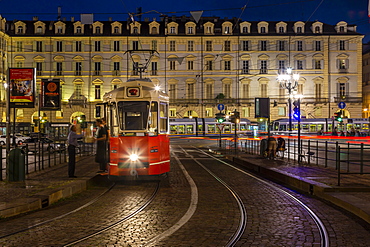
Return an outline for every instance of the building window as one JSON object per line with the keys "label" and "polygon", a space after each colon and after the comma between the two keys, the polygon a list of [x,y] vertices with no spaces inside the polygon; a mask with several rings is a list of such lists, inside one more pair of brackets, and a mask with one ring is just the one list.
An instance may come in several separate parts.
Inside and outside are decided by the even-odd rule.
{"label": "building window", "polygon": [[82,29],[81,26],[77,26],[79,27],[76,27],[76,32],[77,34],[81,34],[82,33]]}
{"label": "building window", "polygon": [[43,51],[42,47],[43,49],[43,42],[41,41],[36,41],[36,52],[41,52]]}
{"label": "building window", "polygon": [[260,74],[267,74],[267,61],[265,60],[261,60],[260,63]]}
{"label": "building window", "polygon": [[190,99],[194,99],[195,97],[195,83],[188,83],[187,86],[187,98]]}
{"label": "building window", "polygon": [[176,51],[176,41],[170,41],[170,44],[169,51]]}
{"label": "building window", "polygon": [[281,51],[285,51],[285,42],[283,41],[278,41],[278,50]]}
{"label": "building window", "polygon": [[212,60],[210,61],[206,61],[206,70],[213,70],[213,61]]}
{"label": "building window", "polygon": [[194,68],[194,61],[187,61],[187,69],[189,70],[193,70]]}
{"label": "building window", "polygon": [[95,52],[100,52],[101,50],[101,41],[95,41]]}
{"label": "building window", "polygon": [[23,42],[21,41],[17,41],[16,46],[16,51],[18,52],[22,52],[23,50]]}
{"label": "building window", "polygon": [[339,95],[342,99],[343,98],[347,95],[346,92],[346,83],[339,83]]}
{"label": "building window", "polygon": [[157,48],[157,41],[156,40],[152,40],[151,45],[152,43],[152,50],[155,50],[156,52]]}
{"label": "building window", "polygon": [[260,32],[262,33],[266,33],[266,27],[261,27]]}
{"label": "building window", "polygon": [[114,43],[114,47],[113,50],[116,51],[120,51],[120,41],[114,41],[113,45]]}
{"label": "building window", "polygon": [[315,97],[317,101],[320,101],[322,97],[321,94],[322,90],[321,89],[322,85],[320,84],[315,84]]}
{"label": "building window", "polygon": [[248,27],[244,26],[242,29],[242,33],[248,33]]}
{"label": "building window", "polygon": [[263,51],[267,51],[267,41],[260,41],[260,50]]}
{"label": "building window", "polygon": [[206,41],[206,51],[212,51],[212,41]]}
{"label": "building window", "polygon": [[343,69],[341,70],[347,69],[346,60],[344,59],[340,59],[339,62],[339,69]]}
{"label": "building window", "polygon": [[242,41],[242,51],[249,51],[249,42],[247,41]]}
{"label": "building window", "polygon": [[81,99],[83,95],[82,94],[82,84],[75,84],[74,92],[76,100],[77,99]]}
{"label": "building window", "polygon": [[224,44],[224,50],[227,51],[231,51],[231,42],[229,41],[225,41]]}
{"label": "building window", "polygon": [[63,42],[61,41],[57,41],[56,44],[56,51],[58,52],[62,52],[63,50]]}
{"label": "building window", "polygon": [[302,33],[302,27],[297,27],[297,33]]}
{"label": "building window", "polygon": [[23,62],[22,61],[18,61],[16,64],[17,69],[18,68],[22,68],[23,66]]}
{"label": "building window", "polygon": [[279,27],[278,31],[279,29],[279,33],[284,33],[284,27]]}
{"label": "building window", "polygon": [[42,67],[42,62],[37,62],[36,65],[36,72],[39,77],[40,75],[41,77],[42,73],[43,67],[42,69],[43,65]]}
{"label": "building window", "polygon": [[187,49],[188,47],[188,51],[194,51],[194,41],[188,41],[187,44],[188,44]]}
{"label": "building window", "polygon": [[95,85],[95,99],[100,99],[101,97],[101,86],[99,85]]}
{"label": "building window", "polygon": [[17,30],[17,34],[23,34],[23,27],[22,26],[18,26]]}
{"label": "building window", "polygon": [[339,43],[339,50],[346,50],[345,44],[346,44],[344,40],[340,40]]}
{"label": "building window", "polygon": [[321,51],[321,41],[315,41],[315,51]]}
{"label": "building window", "polygon": [[120,32],[119,31],[119,27],[115,26],[114,29],[114,34],[119,34]]}
{"label": "building window", "polygon": [[37,34],[42,34],[43,32],[43,28],[41,26],[37,26],[36,31]]}
{"label": "building window", "polygon": [[188,27],[188,34],[193,34],[193,27]]}
{"label": "building window", "polygon": [[230,34],[231,33],[230,28],[229,26],[225,26],[224,33],[226,34]]}
{"label": "building window", "polygon": [[242,73],[245,74],[249,74],[249,61],[247,60],[243,61],[242,62]]}
{"label": "building window", "polygon": [[345,31],[344,26],[340,26],[339,28],[339,32],[344,33]]}
{"label": "building window", "polygon": [[139,32],[138,31],[138,27],[134,27],[133,30],[133,34],[138,34]]}
{"label": "building window", "polygon": [[224,61],[224,70],[231,70],[231,61]]}
{"label": "building window", "polygon": [[157,27],[152,27],[151,32],[151,34],[158,34]]}
{"label": "building window", "polygon": [[303,51],[303,41],[297,41],[296,45],[297,43],[297,51]]}
{"label": "building window", "polygon": [[170,26],[170,34],[176,34],[176,29],[173,25],[171,28]]}
{"label": "building window", "polygon": [[206,84],[206,95],[205,95],[207,99],[211,99],[215,98],[213,96],[213,84]]}
{"label": "building window", "polygon": [[75,65],[75,75],[77,76],[81,76],[82,66],[82,62],[76,62]]}
{"label": "building window", "polygon": [[242,98],[246,99],[249,98],[249,84],[243,84],[242,87]]}
{"label": "building window", "polygon": [[315,33],[320,33],[320,28],[321,27],[317,26],[315,28]]}
{"label": "building window", "polygon": [[61,75],[63,74],[62,66],[62,62],[57,62],[56,65],[56,75],[60,76]]}
{"label": "building window", "polygon": [[225,96],[225,98],[231,98],[231,84],[225,83],[223,85],[223,93]]}
{"label": "building window", "polygon": [[95,32],[95,34],[101,34],[101,27],[97,26],[99,27],[96,27]]}
{"label": "building window", "polygon": [[97,76],[101,74],[101,62],[95,62],[94,65],[94,75]]}
{"label": "building window", "polygon": [[58,34],[62,34],[63,33],[63,29],[62,26],[58,26],[57,28],[57,32]]}
{"label": "building window", "polygon": [[132,41],[132,49],[135,50],[139,50],[139,41]]}
{"label": "building window", "polygon": [[113,75],[115,76],[119,76],[120,74],[120,62],[113,62]]}
{"label": "building window", "polygon": [[138,66],[139,66],[138,62],[133,62],[133,70],[132,75],[138,75]]}
{"label": "building window", "polygon": [[170,61],[170,70],[176,70],[176,61]]}
{"label": "building window", "polygon": [[321,60],[315,60],[314,63],[314,68],[317,69],[322,69],[321,66]]}
{"label": "building window", "polygon": [[303,61],[302,60],[298,60],[296,61],[297,67],[298,70],[302,70],[303,68]]}
{"label": "building window", "polygon": [[261,93],[260,91],[261,94],[261,97],[267,97],[267,84],[260,84]]}
{"label": "building window", "polygon": [[158,67],[158,63],[156,62],[152,62],[151,65],[151,75],[157,75]]}
{"label": "building window", "polygon": [[80,41],[76,41],[75,44],[75,51],[78,52],[82,52],[82,42]]}
{"label": "building window", "polygon": [[172,99],[176,99],[176,84],[170,84],[169,87],[169,97]]}
{"label": "building window", "polygon": [[285,61],[283,60],[279,60],[278,63],[278,69],[282,71],[283,70],[285,70]]}

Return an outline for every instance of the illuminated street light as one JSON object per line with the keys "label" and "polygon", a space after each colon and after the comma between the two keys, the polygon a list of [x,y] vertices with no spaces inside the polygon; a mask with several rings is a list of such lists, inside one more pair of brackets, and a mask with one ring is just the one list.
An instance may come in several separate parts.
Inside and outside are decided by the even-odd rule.
{"label": "illuminated street light", "polygon": [[288,114],[289,118],[289,134],[291,133],[292,129],[292,108],[291,104],[292,96],[292,91],[296,89],[298,86],[298,81],[300,77],[298,73],[293,73],[292,68],[287,68],[285,72],[278,74],[277,80],[282,88],[286,89],[288,92],[289,97],[288,100],[288,106],[289,110]]}

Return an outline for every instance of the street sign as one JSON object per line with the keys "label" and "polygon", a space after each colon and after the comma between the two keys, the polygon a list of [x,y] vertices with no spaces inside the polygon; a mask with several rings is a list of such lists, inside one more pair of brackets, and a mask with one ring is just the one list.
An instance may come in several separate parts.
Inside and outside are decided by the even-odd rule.
{"label": "street sign", "polygon": [[223,104],[218,104],[218,106],[217,107],[219,111],[221,111],[225,109],[225,105]]}
{"label": "street sign", "polygon": [[344,109],[346,107],[346,103],[344,102],[340,102],[339,101],[338,106],[340,109]]}
{"label": "street sign", "polygon": [[225,125],[226,124],[216,124],[220,132],[222,131]]}

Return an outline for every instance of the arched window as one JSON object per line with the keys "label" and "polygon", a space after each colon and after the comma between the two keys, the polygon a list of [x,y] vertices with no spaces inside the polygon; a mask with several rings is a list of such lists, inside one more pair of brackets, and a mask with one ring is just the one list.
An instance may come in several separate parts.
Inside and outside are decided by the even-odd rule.
{"label": "arched window", "polygon": [[302,33],[302,27],[297,27],[297,33]]}
{"label": "arched window", "polygon": [[115,26],[117,27],[114,27],[114,33],[117,34],[119,33],[119,27]]}
{"label": "arched window", "polygon": [[43,32],[41,25],[40,27],[39,25],[36,29],[36,33],[40,34],[41,33]]}
{"label": "arched window", "polygon": [[101,34],[101,29],[98,25],[98,27],[96,27],[95,33],[97,34]]}

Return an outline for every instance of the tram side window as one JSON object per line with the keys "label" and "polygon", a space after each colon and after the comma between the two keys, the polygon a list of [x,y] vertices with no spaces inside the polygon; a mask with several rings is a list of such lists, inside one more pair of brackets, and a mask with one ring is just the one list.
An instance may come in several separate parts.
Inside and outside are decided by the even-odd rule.
{"label": "tram side window", "polygon": [[168,104],[164,103],[160,103],[160,132],[164,133],[168,131]]}
{"label": "tram side window", "polygon": [[158,128],[158,103],[156,102],[152,102],[151,105],[151,109],[150,116],[149,125],[148,127],[150,132],[156,132]]}
{"label": "tram side window", "polygon": [[208,127],[208,133],[216,133],[215,129],[215,125],[213,124],[209,124]]}
{"label": "tram side window", "polygon": [[186,125],[186,128],[187,134],[193,134],[194,128],[194,126],[192,125]]}
{"label": "tram side window", "polygon": [[133,102],[126,101],[122,102],[118,102],[118,112],[120,127],[123,130],[145,130],[147,126],[148,112],[149,106],[149,102],[143,101],[135,101]]}

